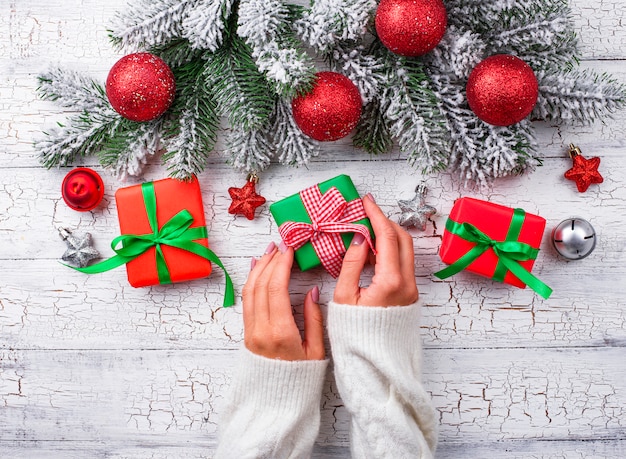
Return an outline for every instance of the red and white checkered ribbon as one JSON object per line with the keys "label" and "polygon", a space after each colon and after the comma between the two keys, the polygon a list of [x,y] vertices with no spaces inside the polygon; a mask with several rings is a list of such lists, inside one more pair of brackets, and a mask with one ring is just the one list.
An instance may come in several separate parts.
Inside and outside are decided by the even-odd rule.
{"label": "red and white checkered ribbon", "polygon": [[340,274],[343,256],[346,250],[340,233],[353,232],[362,234],[374,252],[374,248],[368,228],[361,224],[351,223],[366,218],[366,216],[361,199],[356,199],[348,203],[335,186],[331,188],[323,195],[317,184],[300,192],[301,199],[312,223],[288,221],[279,226],[279,232],[285,244],[297,250],[307,242],[311,242],[324,268],[335,278]]}

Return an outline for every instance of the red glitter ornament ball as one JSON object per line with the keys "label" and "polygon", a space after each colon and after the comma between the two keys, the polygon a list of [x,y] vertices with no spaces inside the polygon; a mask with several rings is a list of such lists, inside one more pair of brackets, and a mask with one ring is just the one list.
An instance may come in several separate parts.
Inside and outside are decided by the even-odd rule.
{"label": "red glitter ornament ball", "polygon": [[482,120],[490,124],[498,126],[509,126],[522,120],[532,112],[538,97],[538,83],[532,68],[522,60],[512,55],[499,54],[489,57],[478,64],[472,71],[469,77],[466,88],[467,100],[472,111]]}
{"label": "red glitter ornament ball", "polygon": [[304,95],[296,97],[292,101],[293,116],[296,123],[305,134],[318,141],[333,141],[347,136],[353,128],[357,125],[361,115],[362,107],[362,100],[359,90],[351,80],[343,75],[333,72],[320,72],[316,74],[316,79],[312,91]]}
{"label": "red glitter ornament ball", "polygon": [[150,53],[136,53],[125,56],[115,63],[109,73],[106,83],[106,90],[107,96],[113,108],[122,116],[130,120],[140,122],[152,120],[162,115],[171,105],[175,96],[175,78],[169,66],[160,58]]}
{"label": "red glitter ornament ball", "polygon": [[97,172],[89,168],[79,167],[70,171],[65,177],[62,184],[62,197],[66,204],[71,208],[78,211],[90,211],[99,205],[103,198],[104,192],[104,187],[103,180]]}
{"label": "red glitter ornament ball", "polygon": [[381,0],[376,13],[375,24],[376,31],[383,44],[391,51],[396,54],[409,57],[413,57],[423,55],[435,48],[445,34],[447,23],[447,13],[442,0]]}

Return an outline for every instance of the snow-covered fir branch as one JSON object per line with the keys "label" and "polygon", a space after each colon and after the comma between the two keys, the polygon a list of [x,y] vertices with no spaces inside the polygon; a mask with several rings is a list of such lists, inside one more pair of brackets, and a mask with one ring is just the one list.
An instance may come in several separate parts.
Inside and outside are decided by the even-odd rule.
{"label": "snow-covered fir branch", "polygon": [[341,41],[358,40],[365,34],[370,15],[377,5],[376,0],[315,0],[310,9],[306,10],[295,25],[299,34],[306,43],[313,48],[323,53],[330,51],[334,44]]}
{"label": "snow-covered fir branch", "polygon": [[278,156],[278,160],[281,164],[293,166],[301,166],[307,164],[311,157],[317,156],[320,150],[319,145],[300,130],[293,118],[291,104],[289,100],[279,98],[276,102],[275,110],[273,116],[273,121],[270,130],[273,133],[272,138]]}
{"label": "snow-covered fir branch", "polygon": [[248,131],[236,130],[232,130],[226,137],[225,141],[226,145],[225,152],[229,158],[229,163],[237,169],[247,173],[258,172],[265,170],[269,165],[274,152],[274,147],[267,134],[266,129],[253,129]]}
{"label": "snow-covered fir branch", "polygon": [[185,10],[182,20],[182,37],[186,38],[194,49],[203,49],[214,52],[223,44],[227,21],[231,14],[234,3],[234,0],[193,0],[193,6]]}
{"label": "snow-covered fir branch", "polygon": [[339,42],[333,47],[332,51],[326,56],[332,70],[343,74],[349,78],[358,88],[364,103],[367,104],[378,96],[384,79],[382,73],[384,66],[383,60],[376,56],[366,53],[364,45],[353,42]]}
{"label": "snow-covered fir branch", "polygon": [[38,76],[39,85],[37,89],[39,96],[43,99],[55,101],[59,105],[77,110],[91,111],[110,110],[110,105],[106,97],[104,89],[101,85],[94,80],[86,77],[74,71],[54,68]]}
{"label": "snow-covered fir branch", "polygon": [[299,46],[291,26],[292,19],[289,8],[280,0],[242,0],[239,5],[237,34],[244,39],[252,49],[252,54],[260,71],[276,86],[276,91],[280,94],[291,96],[297,92],[298,88],[311,84],[314,74],[314,67],[311,60],[303,49]]}
{"label": "snow-covered fir branch", "polygon": [[134,51],[157,46],[182,36],[182,22],[188,9],[195,7],[197,0],[138,0],[129,4],[126,10],[117,13],[111,25],[110,36],[114,44],[121,49]]}
{"label": "snow-covered fir branch", "polygon": [[380,101],[375,99],[364,105],[361,118],[356,128],[353,138],[353,145],[358,148],[362,148],[367,152],[375,155],[389,152],[393,146],[393,139],[387,122],[381,110]]}

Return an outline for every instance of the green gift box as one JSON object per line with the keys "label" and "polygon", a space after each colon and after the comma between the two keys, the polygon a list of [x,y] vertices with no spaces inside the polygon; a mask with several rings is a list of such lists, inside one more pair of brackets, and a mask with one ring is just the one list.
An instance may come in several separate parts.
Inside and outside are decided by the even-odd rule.
{"label": "green gift box", "polygon": [[304,271],[322,265],[334,276],[338,276],[344,253],[357,231],[364,235],[368,243],[372,246],[371,239],[373,232],[369,219],[365,215],[360,197],[350,177],[346,175],[339,175],[272,204],[270,210],[278,226],[281,236],[287,245],[294,247],[296,263]]}

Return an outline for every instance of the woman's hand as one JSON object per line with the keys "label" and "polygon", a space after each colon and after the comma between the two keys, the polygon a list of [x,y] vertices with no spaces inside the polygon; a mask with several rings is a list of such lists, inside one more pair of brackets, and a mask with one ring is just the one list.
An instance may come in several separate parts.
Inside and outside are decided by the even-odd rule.
{"label": "woman's hand", "polygon": [[323,321],[319,303],[319,291],[316,286],[307,293],[304,303],[304,340],[301,336],[293,316],[288,289],[293,258],[293,249],[286,247],[283,242],[278,248],[272,242],[264,254],[258,261],[253,258],[251,271],[243,290],[244,343],[251,352],[268,358],[294,361],[299,360],[322,360],[325,356],[323,337]]}
{"label": "woman's hand", "polygon": [[369,249],[362,235],[356,233],[343,261],[342,269],[335,288],[334,299],[336,303],[344,304],[370,306],[404,306],[414,303],[418,298],[418,292],[415,280],[414,269],[415,258],[412,237],[396,223],[389,220],[373,200],[372,196],[368,194],[362,199],[365,211],[371,222],[376,239],[377,254],[375,258],[374,274],[371,284],[366,288],[361,288],[359,284],[361,272],[368,259]]}

